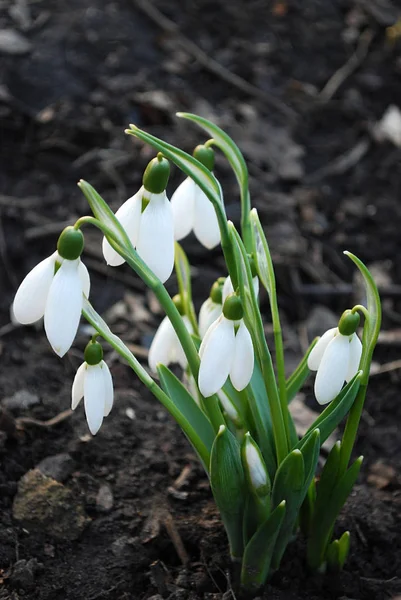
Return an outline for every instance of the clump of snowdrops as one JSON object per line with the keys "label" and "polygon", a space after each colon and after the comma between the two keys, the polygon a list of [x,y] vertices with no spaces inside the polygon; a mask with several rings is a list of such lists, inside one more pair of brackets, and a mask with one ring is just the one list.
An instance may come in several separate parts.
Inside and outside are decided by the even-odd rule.
{"label": "clump of snowdrops", "polygon": [[[90,431],[95,435],[113,406],[113,383],[99,339],[111,345],[177,421],[196,452],[206,472],[227,533],[231,557],[240,567],[242,589],[253,594],[278,567],[288,545],[300,528],[307,539],[306,561],[311,569],[339,571],[343,566],[350,548],[349,531],[333,540],[334,524],[358,476],[363,457],[350,461],[366,393],[372,354],[379,333],[381,313],[377,289],[367,268],[355,255],[345,252],[362,274],[366,285],[367,305],[347,308],[339,319],[338,326],[315,340],[292,375],[286,379],[282,336],[271,253],[256,209],[251,209],[247,168],[240,150],[225,132],[205,119],[191,114],[178,114],[202,127],[212,139],[194,149],[193,156],[131,125],[127,132],[153,147],[158,154],[145,169],[142,188],[114,213],[96,190],[84,180],[79,183],[94,216],[84,216],[61,233],[56,251],[33,269],[18,288],[13,307],[15,318],[26,325],[44,317],[44,326],[50,344],[59,357],[67,353],[75,338],[82,314],[95,331],[84,352],[84,362],[77,371],[72,388],[72,409],[76,408],[82,398]],[[83,226],[96,226],[104,234],[103,255],[112,268],[126,262],[157,297],[166,314],[154,338],[149,354],[150,374],[101,318],[89,301],[90,279],[81,257],[84,247]],[[191,231],[207,249],[221,244],[227,271],[214,283],[197,319],[192,301],[190,264],[179,242]],[[314,390],[317,402],[325,407],[303,437],[299,439],[288,406],[312,371],[317,371]],[[239,230],[226,217],[222,188],[213,174],[215,147],[224,153],[238,180],[241,203],[241,221]],[[258,302],[259,284],[268,291],[274,336],[274,364],[266,339]],[[347,420],[342,438],[335,443],[317,480],[316,476],[320,447],[343,420]],[[169,201],[166,193],[171,161],[187,176]],[[171,298],[163,284],[175,268],[178,284],[177,294]],[[168,367],[177,362],[184,369],[182,382]]]}

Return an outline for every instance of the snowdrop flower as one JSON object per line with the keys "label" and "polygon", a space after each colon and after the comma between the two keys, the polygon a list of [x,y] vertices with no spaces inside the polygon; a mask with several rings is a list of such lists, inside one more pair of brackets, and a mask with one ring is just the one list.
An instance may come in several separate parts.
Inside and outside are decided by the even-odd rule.
{"label": "snowdrop flower", "polygon": [[[151,161],[145,171],[143,178],[143,185],[137,193],[126,201],[117,211],[115,215],[125,230],[131,242],[138,254],[146,264],[161,281],[165,282],[171,274],[174,263],[174,229],[172,208],[165,191],[170,171],[169,162],[160,154]],[[119,266],[126,261],[111,246],[106,238],[104,238],[102,247],[105,260],[109,266]]]}
{"label": "snowdrop flower", "polygon": [[84,239],[81,231],[71,226],[66,228],[60,235],[57,246],[57,252],[42,261],[28,273],[17,290],[13,305],[14,318],[21,324],[32,324],[44,316],[44,325],[47,337],[53,349],[60,357],[64,356],[71,346],[77,333],[83,305],[83,294],[88,298],[90,289],[90,281],[87,269],[80,259],[84,244]]}
{"label": "snowdrop flower", "polygon": [[211,325],[222,313],[222,294],[224,278],[219,278],[213,285],[211,289],[209,298],[202,304],[199,314],[199,329],[200,337],[203,338]]}
{"label": "snowdrop flower", "polygon": [[360,318],[358,313],[347,310],[342,315],[338,327],[330,329],[321,337],[309,355],[308,364],[309,369],[317,372],[314,389],[316,398],[319,404],[324,405],[336,398],[343,386],[344,382],[349,382],[358,371],[362,352],[362,345],[356,333]]}
{"label": "snowdrop flower", "polygon": [[249,483],[249,488],[259,496],[264,496],[269,494],[271,488],[270,479],[262,456],[259,448],[251,436],[248,431],[245,435],[241,450],[241,457],[245,475]]}
{"label": "snowdrop flower", "polygon": [[74,411],[83,397],[86,416],[87,421],[90,432],[94,435],[98,432],[102,424],[104,417],[108,416],[112,408],[114,396],[113,385],[111,374],[107,365],[103,359],[103,352],[101,344],[95,341],[90,341],[86,348],[84,355],[85,361],[78,369],[73,382],[72,391],[72,402],[71,407]]}
{"label": "snowdrop flower", "polygon": [[[156,333],[149,350],[148,364],[151,370],[157,372],[157,365],[161,363],[166,366],[172,363],[178,363],[184,370],[187,365],[187,360],[178,337],[169,318],[166,316],[162,321]],[[173,298],[173,300],[181,315],[187,330],[192,333],[192,326],[187,316],[183,313],[182,305],[179,294]]]}
{"label": "snowdrop flower", "polygon": [[[188,176],[180,185],[174,193],[171,199],[174,221],[174,234],[177,241],[185,237],[193,230],[196,237],[206,249],[211,249],[218,245],[220,241],[220,231],[217,218],[214,207],[206,195],[194,181]],[[193,155],[196,158],[207,168],[212,172],[214,165],[214,149],[201,145],[195,148]],[[222,197],[222,191],[219,185],[221,199]]]}
{"label": "snowdrop flower", "polygon": [[252,376],[254,364],[254,354],[251,336],[243,320],[243,311],[240,298],[233,293],[224,302],[222,314],[208,329],[200,347],[199,354],[201,360],[199,374],[199,389],[204,397],[208,397],[216,393],[223,387],[229,375],[233,386],[239,391],[247,386]]}

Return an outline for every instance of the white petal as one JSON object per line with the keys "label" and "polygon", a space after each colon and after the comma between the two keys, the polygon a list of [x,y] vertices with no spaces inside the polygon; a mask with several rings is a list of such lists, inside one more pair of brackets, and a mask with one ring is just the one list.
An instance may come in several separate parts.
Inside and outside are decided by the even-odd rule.
{"label": "white petal", "polygon": [[203,355],[206,345],[207,347],[208,340],[214,330],[224,318],[224,315],[221,313],[219,317],[210,325],[203,338],[198,353],[201,360]]}
{"label": "white petal", "polygon": [[208,397],[214,394],[222,388],[230,372],[233,356],[235,338],[233,322],[223,318],[216,321],[217,325],[213,324],[213,330],[205,337],[206,343],[202,352],[199,374],[199,389],[204,397]]}
{"label": "white petal", "polygon": [[84,294],[86,298],[89,298],[90,288],[90,278],[88,270],[84,263],[80,260],[78,269],[82,287],[83,294]]}
{"label": "white petal", "polygon": [[307,364],[309,369],[313,371],[317,371],[321,362],[324,353],[329,343],[331,342],[338,331],[338,327],[336,327],[326,331],[320,338],[310,353],[308,359]]}
{"label": "white petal", "polygon": [[193,228],[194,220],[195,197],[196,191],[196,184],[191,178],[187,177],[178,187],[171,199],[171,205],[174,223],[174,236],[176,240],[180,240],[188,235]]}
{"label": "white petal", "polygon": [[[117,211],[115,215],[123,227],[134,247],[136,246],[138,238],[141,217],[142,199],[144,187],[140,187],[142,188],[133,196],[128,199]],[[103,238],[103,242],[102,246],[103,254],[107,264],[111,266],[119,266],[125,262],[123,258],[112,248],[106,238]]]}
{"label": "white petal", "polygon": [[82,285],[78,267],[80,259],[74,260],[64,260],[60,268],[55,275],[51,284],[46,303],[44,318],[44,324],[47,337],[55,353],[62,357],[70,348],[74,340],[78,329],[82,308],[83,300]]}
{"label": "white petal", "polygon": [[245,444],[245,457],[249,471],[249,473],[254,489],[258,489],[263,486],[267,483],[266,471],[259,454],[255,447],[252,443],[249,442]]}
{"label": "white petal", "polygon": [[71,409],[74,410],[78,405],[80,401],[84,395],[84,383],[87,365],[85,361],[78,369],[75,376],[72,387],[72,396]]}
{"label": "white petal", "polygon": [[103,359],[100,364],[102,372],[104,384],[105,393],[104,412],[104,417],[108,416],[113,406],[114,398],[114,391],[112,377],[108,365]]}
{"label": "white petal", "polygon": [[234,355],[230,373],[230,378],[233,385],[237,391],[243,390],[248,384],[252,376],[254,365],[254,351],[251,336],[242,319],[239,328],[235,337]]}
{"label": "white petal", "polygon": [[202,305],[199,314],[199,332],[202,339],[205,336],[206,332],[210,326],[222,313],[222,304],[217,304],[209,297]]}
{"label": "white petal", "polygon": [[138,253],[147,265],[161,281],[162,283],[166,281],[171,274],[174,263],[174,229],[171,205],[164,192],[160,194],[151,194],[150,202],[142,214],[137,248]]}
{"label": "white petal", "polygon": [[157,331],[150,347],[148,360],[149,366],[152,371],[156,372],[156,368],[159,363],[163,364],[167,366],[172,362],[175,357],[174,352],[175,345],[178,340],[174,329],[168,317],[165,317],[161,323]]}
{"label": "white petal", "polygon": [[194,216],[193,229],[198,240],[208,249],[212,249],[220,243],[220,231],[215,210],[212,203],[209,200],[203,191],[196,184],[196,190]]}
{"label": "white petal", "polygon": [[230,294],[234,292],[234,291],[230,276],[227,276],[227,277],[224,283],[222,293],[222,299],[223,305],[225,300]]}
{"label": "white petal", "polygon": [[100,363],[97,365],[88,365],[86,372],[84,386],[84,403],[86,416],[90,432],[94,435],[98,432],[103,421],[105,406],[105,389],[103,372]]}
{"label": "white petal", "polygon": [[315,395],[318,402],[322,405],[326,404],[334,399],[340,392],[344,383],[348,368],[349,363],[350,349],[349,336],[345,336],[338,333],[331,341],[327,347],[320,363],[315,382]]}
{"label": "white petal", "polygon": [[57,251],[53,255],[43,260],[30,271],[20,285],[16,294],[13,305],[13,311],[15,319],[22,324],[29,324],[34,322],[43,317],[45,309],[47,297],[54,275]]}
{"label": "white petal", "polygon": [[[175,360],[184,370],[187,366],[188,362],[185,354],[181,344],[177,335],[176,334],[175,346],[174,351],[175,349]],[[185,314],[182,318],[188,332],[193,334],[193,329],[190,320]]]}
{"label": "white petal", "polygon": [[362,353],[362,344],[359,338],[356,333],[352,337],[350,343],[350,352],[348,369],[347,374],[345,378],[346,382],[350,381],[358,371],[361,357]]}

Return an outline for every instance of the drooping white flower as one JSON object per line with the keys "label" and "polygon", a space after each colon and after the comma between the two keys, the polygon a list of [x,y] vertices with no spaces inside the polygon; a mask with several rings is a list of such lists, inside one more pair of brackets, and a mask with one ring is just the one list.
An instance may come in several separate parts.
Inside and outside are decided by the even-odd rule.
{"label": "drooping white flower", "polygon": [[247,386],[252,376],[254,364],[254,354],[251,336],[242,319],[240,319],[237,331],[235,321],[227,318],[222,314],[208,329],[200,347],[199,354],[201,360],[199,374],[199,389],[204,397],[208,397],[218,392],[224,385],[229,375],[234,387],[239,391]]}
{"label": "drooping white flower", "polygon": [[317,401],[322,405],[329,403],[338,395],[342,388],[344,383],[349,381],[354,377],[358,370],[362,352],[362,345],[356,333],[349,335],[344,335],[339,332],[339,328],[337,327],[328,330],[319,340],[310,353],[308,359],[308,366],[310,370],[317,372],[314,389]]}
{"label": "drooping white flower", "polygon": [[[162,282],[166,281],[171,274],[174,263],[174,229],[172,208],[165,192],[157,193],[151,193],[146,191],[143,185],[140,190],[120,207],[115,215],[125,230],[132,244],[136,249],[140,257]],[[126,261],[111,246],[106,238],[104,238],[102,248],[106,262],[111,266],[119,266]],[[148,202],[146,206],[142,212],[143,199]]]}
{"label": "drooping white flower", "polygon": [[[166,316],[162,321],[156,333],[149,350],[148,362],[151,370],[157,372],[157,365],[160,364],[167,366],[172,363],[178,363],[184,370],[187,365],[187,360],[177,335],[169,318]],[[192,327],[188,318],[185,314],[182,318],[188,331],[192,333]]]}
{"label": "drooping white flower", "polygon": [[174,231],[175,239],[178,241],[185,237],[193,230],[196,237],[206,249],[211,249],[218,245],[220,241],[220,232],[217,218],[214,207],[203,191],[199,187],[189,176],[180,185],[174,193],[171,199],[171,203],[174,221]]}
{"label": "drooping white flower", "polygon": [[210,296],[202,305],[199,314],[199,333],[201,338],[204,337],[207,331],[214,321],[219,318],[222,313],[222,304],[214,302]]}
{"label": "drooping white flower", "polygon": [[[47,337],[54,351],[61,357],[69,350],[77,333],[83,304],[83,295],[89,297],[90,281],[87,269],[79,257],[83,247],[83,238],[80,251],[77,250],[76,239],[73,240],[73,252],[68,251],[71,238],[80,238],[79,233],[71,227],[64,230],[59,239],[58,251],[42,261],[28,273],[17,290],[13,305],[13,313],[16,320],[22,324],[32,324],[44,316],[44,324]],[[78,256],[71,259],[66,256]]]}
{"label": "drooping white flower", "polygon": [[103,418],[108,416],[113,406],[114,394],[112,378],[108,367],[105,361],[101,360],[99,363],[92,365],[85,362],[79,367],[75,376],[72,388],[72,402],[71,407],[74,411],[83,397],[86,417],[90,432],[94,435],[98,432],[103,422]]}

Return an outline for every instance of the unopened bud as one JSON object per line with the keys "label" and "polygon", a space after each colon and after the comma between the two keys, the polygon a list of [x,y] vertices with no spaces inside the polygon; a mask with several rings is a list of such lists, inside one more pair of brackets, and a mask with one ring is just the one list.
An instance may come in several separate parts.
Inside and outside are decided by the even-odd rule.
{"label": "unopened bud", "polygon": [[72,226],[67,226],[60,235],[57,244],[57,250],[59,255],[64,259],[71,260],[75,260],[80,257],[83,251],[84,245],[84,237],[80,229],[76,229]]}

